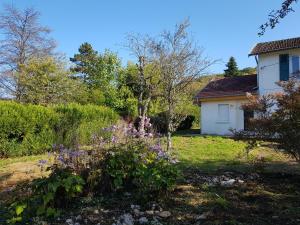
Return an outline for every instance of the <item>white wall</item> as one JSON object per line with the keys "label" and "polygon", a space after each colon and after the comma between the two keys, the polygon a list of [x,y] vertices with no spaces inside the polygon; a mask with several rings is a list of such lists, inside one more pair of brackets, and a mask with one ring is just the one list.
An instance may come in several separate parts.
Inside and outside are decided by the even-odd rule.
{"label": "white wall", "polygon": [[[228,135],[232,135],[232,133],[228,130],[231,128],[239,130],[243,130],[244,128],[244,116],[243,111],[241,108],[242,103],[246,101],[244,100],[234,100],[230,101],[208,102],[202,102],[201,105],[201,133],[204,134]],[[229,104],[229,121],[227,122],[222,122],[218,117],[218,104]]]}
{"label": "white wall", "polygon": [[[295,50],[290,50],[271,53],[259,55],[258,58],[258,74],[259,94],[263,95],[276,92],[281,91],[281,90],[276,83],[280,80],[279,59],[279,54],[289,54],[290,56],[295,55],[299,55],[300,57],[300,49],[293,49]],[[291,60],[290,61],[290,71],[292,71],[292,67]]]}

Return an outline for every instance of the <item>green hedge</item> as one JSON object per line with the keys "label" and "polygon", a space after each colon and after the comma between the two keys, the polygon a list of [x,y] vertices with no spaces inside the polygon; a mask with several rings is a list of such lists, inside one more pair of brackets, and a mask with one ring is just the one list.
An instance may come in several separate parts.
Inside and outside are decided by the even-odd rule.
{"label": "green hedge", "polygon": [[67,146],[73,146],[77,144],[85,145],[90,143],[92,135],[96,134],[101,131],[101,128],[105,127],[117,122],[119,118],[118,114],[113,110],[107,107],[102,106],[88,105],[69,104],[67,105],[60,105],[53,107],[59,116],[59,121],[57,129],[58,137],[58,143],[62,143]]}
{"label": "green hedge", "polygon": [[40,154],[50,150],[53,144],[63,144],[70,146],[77,144],[85,145],[90,143],[92,134],[99,132],[105,126],[115,123],[118,119],[118,114],[111,109],[106,107],[90,105],[80,105],[76,104],[62,105],[50,107],[23,104],[7,101],[0,101],[0,157],[5,157]]}

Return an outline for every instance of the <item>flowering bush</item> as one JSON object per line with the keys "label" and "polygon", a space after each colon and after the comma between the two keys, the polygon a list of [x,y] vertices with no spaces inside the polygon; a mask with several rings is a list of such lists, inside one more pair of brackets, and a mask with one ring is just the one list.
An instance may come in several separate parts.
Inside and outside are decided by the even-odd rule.
{"label": "flowering bush", "polygon": [[142,134],[136,130],[132,124],[126,125],[113,126],[101,129],[101,136],[97,135],[93,136],[92,144],[92,149],[88,150],[77,150],[69,149],[62,145],[53,145],[53,151],[49,155],[48,160],[40,160],[39,165],[42,169],[51,170],[50,176],[34,180],[31,186],[32,192],[31,196],[27,199],[16,203],[12,205],[13,209],[11,223],[21,221],[25,215],[28,219],[33,216],[37,216],[41,215],[50,217],[59,215],[61,208],[67,207],[73,199],[82,194],[92,193],[93,194],[102,193],[106,191],[122,191],[128,189],[135,190],[144,197],[152,196],[171,189],[175,184],[179,174],[177,167],[173,165],[178,161],[169,153],[165,151],[160,143],[160,139],[157,135],[150,132],[151,125],[146,122],[147,129]]}
{"label": "flowering bush", "polygon": [[179,175],[177,168],[172,165],[176,163],[176,159],[169,153],[164,150],[160,142],[161,141],[158,135],[151,132],[151,124],[147,118],[144,124],[146,128],[142,135],[132,124],[115,125],[102,129],[102,136],[96,135],[93,136],[93,146],[92,150],[78,150],[76,151],[68,149],[61,145],[55,146],[54,163],[64,169],[69,168],[84,179],[86,183],[86,190],[94,192],[113,191],[129,188],[137,188],[138,191],[146,193],[156,193],[166,190],[171,189],[175,183]]}
{"label": "flowering bush", "polygon": [[112,190],[116,190],[130,188],[137,188],[137,190],[143,194],[154,194],[171,189],[175,184],[179,174],[177,168],[172,164],[176,162],[175,160],[170,158],[169,155],[164,152],[158,144],[152,147],[143,142],[136,142],[135,145],[115,146],[106,156],[104,167],[104,175],[107,179],[109,186]]}

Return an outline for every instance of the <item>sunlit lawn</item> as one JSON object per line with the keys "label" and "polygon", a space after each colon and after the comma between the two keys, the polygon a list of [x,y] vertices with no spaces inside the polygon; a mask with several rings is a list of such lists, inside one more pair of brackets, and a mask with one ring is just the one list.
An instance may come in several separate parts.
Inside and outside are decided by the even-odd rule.
{"label": "sunlit lawn", "polygon": [[192,136],[175,136],[173,139],[173,143],[176,154],[177,154],[182,166],[189,167],[196,167],[203,170],[208,171],[227,168],[244,170],[250,163],[254,162],[263,157],[266,163],[284,163],[290,160],[283,154],[275,151],[265,146],[255,148],[249,155],[248,160],[245,151],[246,142],[236,141],[232,139],[224,137],[208,136]]}

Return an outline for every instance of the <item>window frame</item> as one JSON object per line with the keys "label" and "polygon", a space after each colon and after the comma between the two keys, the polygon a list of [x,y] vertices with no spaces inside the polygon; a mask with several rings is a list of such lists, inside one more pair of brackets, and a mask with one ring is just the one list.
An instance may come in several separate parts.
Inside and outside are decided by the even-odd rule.
{"label": "window frame", "polygon": [[[291,70],[290,77],[293,77],[300,78],[300,56],[298,55],[292,55],[291,58]],[[294,65],[295,61],[297,62],[298,60],[298,62],[297,66]],[[296,66],[297,70],[298,69],[297,71],[294,70]]]}
{"label": "window frame", "polygon": [[[230,104],[226,104],[222,103],[223,104],[218,104],[218,113],[217,111],[218,115],[217,113],[218,117],[217,122],[220,123],[229,123],[230,121]],[[227,106],[227,118],[224,117],[226,116],[222,116],[221,113],[221,109],[220,111],[221,106]]]}

